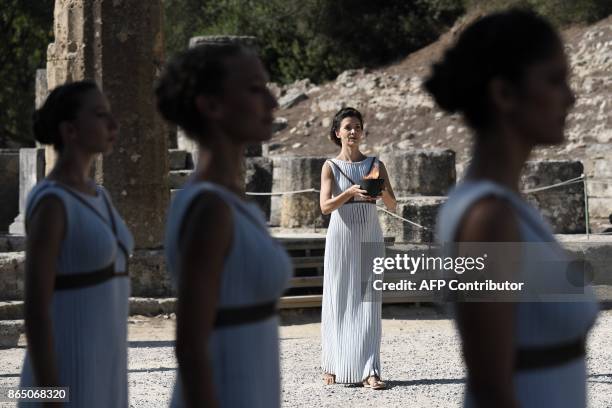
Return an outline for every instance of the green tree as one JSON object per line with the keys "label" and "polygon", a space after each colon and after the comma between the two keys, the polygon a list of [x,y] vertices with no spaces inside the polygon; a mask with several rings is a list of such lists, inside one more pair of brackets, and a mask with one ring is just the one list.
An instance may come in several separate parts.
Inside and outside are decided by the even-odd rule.
{"label": "green tree", "polygon": [[34,107],[34,87],[35,69],[45,66],[46,52],[47,46],[52,40],[52,29],[54,0],[0,0],[0,132],[0,146],[9,146],[9,140],[22,144],[32,142],[31,118]]}
{"label": "green tree", "polygon": [[[318,82],[332,78],[345,69],[377,66],[402,57],[434,40],[463,13],[463,4],[458,0],[220,0],[165,0],[166,20],[166,38],[170,54],[185,47],[189,37],[196,35],[251,35],[258,38],[262,57],[267,66],[274,81],[287,82],[306,77]],[[178,18],[183,19],[182,24],[174,21]]]}

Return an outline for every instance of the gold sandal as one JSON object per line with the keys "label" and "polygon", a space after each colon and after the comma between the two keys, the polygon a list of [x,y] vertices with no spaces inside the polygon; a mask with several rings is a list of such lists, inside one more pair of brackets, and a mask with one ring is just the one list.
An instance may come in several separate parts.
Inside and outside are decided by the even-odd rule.
{"label": "gold sandal", "polygon": [[378,378],[378,376],[370,376],[365,380],[363,382],[363,387],[368,388],[370,388],[374,390],[381,390],[386,388],[386,383],[385,383]]}
{"label": "gold sandal", "polygon": [[323,375],[324,384],[327,385],[331,385],[335,384],[335,374],[325,373]]}

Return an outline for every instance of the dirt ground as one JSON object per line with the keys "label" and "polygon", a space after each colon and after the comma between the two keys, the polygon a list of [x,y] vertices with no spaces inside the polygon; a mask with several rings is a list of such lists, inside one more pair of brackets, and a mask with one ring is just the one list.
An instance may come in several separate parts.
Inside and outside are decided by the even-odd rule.
{"label": "dirt ground", "polygon": [[[383,378],[390,385],[386,391],[374,391],[350,385],[323,386],[319,367],[320,351],[320,325],[317,311],[285,316],[280,330],[282,371],[282,403],[284,408],[303,407],[332,407],[336,408],[371,407],[460,407],[466,378],[459,352],[459,343],[452,320],[432,309],[385,306],[383,313],[383,332],[381,356]],[[176,364],[173,347],[175,320],[165,317],[150,318],[136,316],[129,319],[129,382],[131,407],[159,407],[168,406],[175,376]],[[602,312],[589,338],[588,369],[589,408],[612,407],[612,345],[612,310]],[[0,351],[0,387],[17,386],[24,350],[22,342],[21,347]],[[13,405],[0,403],[0,408]]]}

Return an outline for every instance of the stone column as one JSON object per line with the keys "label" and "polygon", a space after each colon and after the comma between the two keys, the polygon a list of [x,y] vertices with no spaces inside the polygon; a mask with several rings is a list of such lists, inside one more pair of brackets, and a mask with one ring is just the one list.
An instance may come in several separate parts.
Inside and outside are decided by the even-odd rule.
{"label": "stone column", "polygon": [[[28,194],[37,183],[44,178],[46,169],[46,156],[54,157],[53,148],[38,147],[36,148],[20,148],[18,161],[19,175],[19,213],[12,223],[9,227],[9,234],[24,235],[25,231],[24,221],[25,217],[25,207]],[[35,77],[35,109],[40,108],[48,95],[47,78],[47,69],[37,69]]]}
{"label": "stone column", "polygon": [[436,149],[423,150],[415,149],[416,150],[382,153],[379,159],[385,163],[396,197],[407,197],[416,195],[433,196],[443,196],[455,185],[456,178],[455,163],[455,154],[452,150]]}
{"label": "stone column", "polygon": [[100,177],[134,236],[137,248],[153,248],[162,246],[166,212],[169,198],[168,167],[168,141],[165,123],[157,112],[152,88],[163,64],[162,9],[161,0],[95,1],[101,25],[94,43],[96,66],[96,78],[110,102],[113,111],[120,124],[120,135],[112,154],[103,158]]}
{"label": "stone column", "polygon": [[[54,42],[49,44],[47,52],[47,66],[46,75],[48,91],[67,82],[95,78],[95,60],[94,55],[95,33],[100,21],[96,19],[97,1],[91,0],[56,0],[54,8]],[[52,169],[56,160],[56,155],[52,146],[46,146],[45,150],[46,174]]]}
{"label": "stone column", "polygon": [[25,209],[27,197],[30,192],[35,185],[45,177],[45,148],[23,148],[19,150],[19,200],[19,214],[9,228],[9,233],[13,234],[24,235],[25,231],[24,223],[25,217]]}
{"label": "stone column", "polygon": [[[542,215],[549,223],[555,234],[581,234],[586,232],[584,192],[583,183],[575,183],[524,195],[526,200],[540,211]],[[580,177],[584,170],[582,163],[578,161],[566,160],[568,161],[527,161],[520,182],[520,190],[525,190],[548,186],[567,180]]]}
{"label": "stone column", "polygon": [[[271,214],[271,224],[279,223],[281,227],[286,228],[321,227],[326,228],[329,222],[329,215],[325,216],[321,212],[319,204],[319,193],[315,192],[287,195],[272,197],[272,211],[279,214]],[[274,157],[273,162],[273,182],[272,191],[276,192],[307,189],[311,188],[320,189],[321,170],[326,158],[322,157]]]}

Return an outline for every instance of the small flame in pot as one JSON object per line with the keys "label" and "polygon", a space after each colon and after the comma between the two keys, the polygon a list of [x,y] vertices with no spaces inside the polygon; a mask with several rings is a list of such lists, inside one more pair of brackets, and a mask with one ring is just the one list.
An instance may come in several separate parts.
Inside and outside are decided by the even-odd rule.
{"label": "small flame in pot", "polygon": [[369,174],[364,177],[364,179],[378,179],[380,175],[379,167],[378,163],[375,163],[372,169]]}

